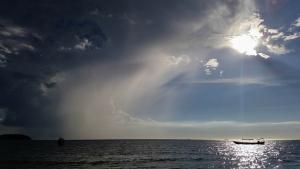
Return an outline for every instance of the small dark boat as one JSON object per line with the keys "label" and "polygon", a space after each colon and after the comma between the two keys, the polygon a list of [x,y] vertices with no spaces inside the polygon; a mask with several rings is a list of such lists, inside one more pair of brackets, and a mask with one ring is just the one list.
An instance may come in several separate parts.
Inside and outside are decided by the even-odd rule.
{"label": "small dark boat", "polygon": [[65,140],[64,139],[60,137],[57,141],[57,144],[60,146],[64,145]]}
{"label": "small dark boat", "polygon": [[256,144],[260,144],[261,145],[265,144],[265,143],[264,139],[240,139],[242,140],[238,140],[232,141],[236,144],[249,144],[247,145],[251,144],[250,145]]}

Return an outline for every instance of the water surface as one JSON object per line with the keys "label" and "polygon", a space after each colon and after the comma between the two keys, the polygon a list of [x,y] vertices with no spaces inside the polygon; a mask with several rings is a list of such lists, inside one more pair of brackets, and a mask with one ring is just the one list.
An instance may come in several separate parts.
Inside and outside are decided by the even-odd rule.
{"label": "water surface", "polygon": [[231,142],[221,141],[178,140],[96,140],[92,141],[66,141],[65,146],[58,146],[55,141],[39,141],[17,142],[10,142],[0,141],[0,168],[7,169],[11,168],[26,169],[81,169],[116,168],[219,168],[285,168],[300,169],[300,141],[267,141],[265,145],[237,145]]}

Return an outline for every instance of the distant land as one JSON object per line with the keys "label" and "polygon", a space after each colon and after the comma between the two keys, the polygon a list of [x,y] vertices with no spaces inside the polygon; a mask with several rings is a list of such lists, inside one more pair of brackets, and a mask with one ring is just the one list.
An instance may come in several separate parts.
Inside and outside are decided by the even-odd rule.
{"label": "distant land", "polygon": [[0,140],[30,140],[32,139],[28,136],[21,134],[2,134],[4,135],[0,135]]}

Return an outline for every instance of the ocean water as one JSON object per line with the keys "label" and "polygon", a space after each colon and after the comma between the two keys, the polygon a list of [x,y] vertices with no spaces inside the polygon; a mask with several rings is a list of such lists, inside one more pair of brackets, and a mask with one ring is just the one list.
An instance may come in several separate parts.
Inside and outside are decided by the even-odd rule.
{"label": "ocean water", "polygon": [[7,169],[13,168],[20,169],[88,169],[111,168],[206,168],[215,168],[219,169],[226,168],[271,168],[269,169],[277,168],[300,169],[300,141],[267,141],[265,145],[237,145],[228,141],[209,141],[187,140],[97,140],[93,141],[66,141],[64,146],[58,146],[56,141],[40,141],[14,142],[0,141],[0,169]]}

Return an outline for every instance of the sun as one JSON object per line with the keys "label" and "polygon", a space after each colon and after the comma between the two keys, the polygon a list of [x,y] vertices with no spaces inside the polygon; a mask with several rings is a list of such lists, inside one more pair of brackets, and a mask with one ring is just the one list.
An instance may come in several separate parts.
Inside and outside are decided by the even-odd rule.
{"label": "sun", "polygon": [[257,47],[258,43],[258,39],[252,36],[247,34],[243,34],[243,35],[233,37],[230,41],[230,44],[232,48],[243,54],[249,55],[253,55],[255,56],[257,55],[257,51],[254,49]]}

